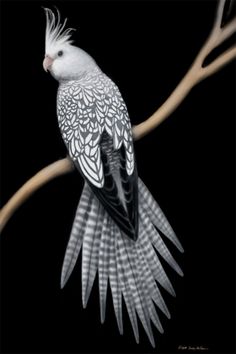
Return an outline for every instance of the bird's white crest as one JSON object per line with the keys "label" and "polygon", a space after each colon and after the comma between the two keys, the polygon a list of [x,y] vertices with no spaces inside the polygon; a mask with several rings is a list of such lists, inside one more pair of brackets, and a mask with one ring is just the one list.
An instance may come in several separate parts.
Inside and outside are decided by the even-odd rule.
{"label": "bird's white crest", "polygon": [[65,26],[67,22],[67,17],[62,24],[61,22],[61,18],[59,10],[57,8],[57,15],[55,15],[51,9],[45,8],[44,8],[46,15],[46,21],[45,42],[45,52],[47,53],[52,47],[64,44],[68,44],[72,43],[71,37],[71,33],[74,29],[73,28],[69,28],[65,29]]}

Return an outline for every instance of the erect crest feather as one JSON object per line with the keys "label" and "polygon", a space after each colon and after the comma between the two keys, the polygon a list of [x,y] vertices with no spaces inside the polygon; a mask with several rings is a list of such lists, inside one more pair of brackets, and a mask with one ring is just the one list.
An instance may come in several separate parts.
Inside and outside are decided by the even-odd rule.
{"label": "erect crest feather", "polygon": [[53,46],[72,43],[71,36],[71,32],[75,29],[71,28],[64,29],[67,22],[67,17],[62,24],[60,21],[61,19],[60,13],[58,9],[56,9],[57,13],[56,15],[54,14],[52,10],[48,8],[44,8],[46,16],[46,21],[45,42],[45,48],[46,52]]}

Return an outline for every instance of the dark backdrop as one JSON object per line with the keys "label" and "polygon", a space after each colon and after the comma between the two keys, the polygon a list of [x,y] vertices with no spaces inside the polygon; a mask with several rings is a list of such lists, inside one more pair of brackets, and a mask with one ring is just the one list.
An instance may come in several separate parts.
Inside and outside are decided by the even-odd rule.
{"label": "dark backdrop", "polygon": [[[235,205],[235,63],[231,63],[222,70],[197,86],[175,112],[157,129],[135,144],[139,173],[167,215],[185,249],[185,254],[181,255],[171,247],[186,275],[180,280],[167,265],[167,271],[175,286],[177,298],[164,295],[173,317],[170,321],[161,316],[165,331],[162,336],[154,329],[157,348],[152,349],[140,324],[141,343],[136,346],[126,311],[124,310],[125,335],[119,336],[109,293],[108,297],[107,318],[104,325],[100,324],[98,291],[96,282],[86,310],[82,310],[80,258],[65,289],[60,291],[60,274],[64,253],[82,186],[82,178],[75,172],[52,181],[33,195],[14,215],[1,235],[1,351],[8,353],[130,352],[135,353],[190,352],[192,348],[202,346],[210,352],[234,353],[235,317],[235,240],[234,227]],[[137,124],[153,113],[168,96],[187,70],[209,33],[214,17],[216,2],[212,1],[164,1],[103,1],[19,2],[6,1],[1,4],[1,205],[29,178],[46,165],[67,155],[57,124],[56,111],[56,97],[57,83],[43,71],[45,17],[41,6],[57,6],[63,17],[69,17],[69,26],[79,29],[74,34],[75,42],[93,56],[101,67],[118,85],[128,106],[132,124]]]}

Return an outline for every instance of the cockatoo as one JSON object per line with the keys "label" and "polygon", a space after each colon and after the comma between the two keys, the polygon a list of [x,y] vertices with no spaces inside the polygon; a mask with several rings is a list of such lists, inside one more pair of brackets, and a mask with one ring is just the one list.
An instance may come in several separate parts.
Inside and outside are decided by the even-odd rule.
{"label": "cockatoo", "polygon": [[59,11],[56,16],[50,9],[46,9],[45,57],[42,65],[59,83],[57,95],[57,112],[59,127],[70,157],[84,180],[84,186],[75,216],[63,263],[60,287],[64,287],[71,274],[82,248],[82,304],[86,307],[96,274],[98,272],[101,323],[105,318],[108,279],[110,284],[115,314],[119,331],[123,334],[122,305],[122,295],[126,306],[136,341],[139,342],[137,314],[153,347],[155,343],[151,323],[152,322],[162,334],[163,330],[155,305],[169,318],[171,317],[160,290],[160,286],[175,297],[175,291],[160,261],[161,256],[180,276],[184,274],[163,241],[163,236],[172,241],[179,251],[184,252],[181,244],[161,209],[143,182],[138,176],[134,150],[131,125],[126,105],[118,88],[112,80],[104,74],[92,57],[80,48],[73,45],[71,39],[71,28],[65,29],[66,20],[61,24]]}

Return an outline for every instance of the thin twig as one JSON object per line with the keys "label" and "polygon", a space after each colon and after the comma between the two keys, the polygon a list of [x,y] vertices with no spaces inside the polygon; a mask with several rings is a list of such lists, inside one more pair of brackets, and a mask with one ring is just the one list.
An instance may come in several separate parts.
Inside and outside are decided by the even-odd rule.
{"label": "thin twig", "polygon": [[220,30],[222,22],[224,9],[225,8],[225,4],[226,0],[222,0],[220,1],[219,2],[218,7],[217,9],[215,21],[213,27],[213,31],[211,31],[216,33],[219,29]]}
{"label": "thin twig", "polygon": [[224,27],[219,36],[219,40],[217,41],[217,45],[221,44],[224,41],[228,38],[235,32],[236,24],[236,19],[233,20],[227,24],[228,25]]}
{"label": "thin twig", "polygon": [[220,0],[214,25],[212,30],[207,40],[200,50],[190,69],[169,97],[153,115],[145,121],[134,127],[133,131],[135,139],[139,139],[147,134],[154,129],[172,113],[186,97],[187,95],[194,86],[201,81],[217,71],[232,60],[236,58],[236,53],[235,51],[236,47],[232,47],[228,50],[227,50],[211,63],[204,67],[203,64],[206,58],[215,48],[236,31],[236,20],[231,20],[231,22],[223,28],[219,27],[221,26],[225,0]]}
{"label": "thin twig", "polygon": [[[222,21],[225,4],[225,0],[220,0],[217,10],[215,21],[211,32],[205,43],[202,47],[192,65],[187,73],[169,97],[153,115],[145,121],[134,127],[133,128],[133,135],[135,140],[140,139],[154,129],[174,111],[186,97],[193,87],[199,82],[208,77],[236,58],[236,47],[231,47],[220,55],[211,63],[204,67],[203,64],[206,58],[217,46],[221,44],[236,31],[236,20],[231,20],[227,25],[222,28]],[[39,188],[55,177],[65,174],[73,170],[74,166],[69,157],[54,163],[43,169],[32,178],[17,192],[2,209],[0,212],[0,231],[1,231],[16,209],[31,195]]]}
{"label": "thin twig", "polygon": [[184,77],[176,88],[168,98],[152,116],[142,123],[138,124],[137,126],[133,127],[133,136],[136,141],[146,135],[154,129],[170,115],[180,104],[185,98],[197,81],[198,77],[196,77],[194,72],[190,69],[188,73]]}
{"label": "thin twig", "polygon": [[201,73],[199,76],[199,81],[200,81],[210,76],[219,70],[224,66],[234,59],[236,58],[236,47],[231,47],[211,63],[207,66],[202,68]]}

